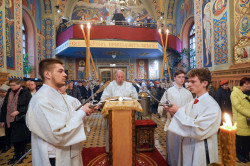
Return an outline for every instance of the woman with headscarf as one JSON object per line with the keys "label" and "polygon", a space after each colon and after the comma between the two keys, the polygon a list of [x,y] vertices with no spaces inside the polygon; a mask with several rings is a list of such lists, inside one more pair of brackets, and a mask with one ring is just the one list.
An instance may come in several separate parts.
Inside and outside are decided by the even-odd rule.
{"label": "woman with headscarf", "polygon": [[247,118],[249,118],[250,116],[250,97],[243,93],[249,90],[250,90],[250,77],[245,77],[240,80],[240,86],[236,86],[234,87],[230,97],[231,99],[233,115],[233,121],[237,123],[236,138],[236,154],[240,162],[247,163],[250,159],[249,155],[250,145],[250,126],[248,126],[247,122]]}

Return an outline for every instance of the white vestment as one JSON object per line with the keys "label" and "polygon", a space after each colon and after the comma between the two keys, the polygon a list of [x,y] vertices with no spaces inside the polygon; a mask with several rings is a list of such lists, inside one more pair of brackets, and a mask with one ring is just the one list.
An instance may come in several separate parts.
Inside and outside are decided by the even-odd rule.
{"label": "white vestment", "polygon": [[106,98],[117,97],[132,97],[137,99],[138,97],[138,96],[137,92],[135,88],[132,84],[132,83],[124,81],[122,85],[117,84],[116,81],[117,80],[113,80],[104,90],[102,95],[101,98],[102,101],[106,99]]}
{"label": "white vestment", "polygon": [[215,100],[207,93],[199,97],[199,101],[197,104],[193,104],[194,101],[192,101],[187,104],[179,109],[171,119],[171,121],[166,127],[167,130],[179,135],[182,137],[182,143],[180,152],[179,157],[178,166],[206,166],[206,156],[205,145],[204,140],[207,139],[207,144],[210,162],[211,163],[217,162],[219,161],[218,157],[218,153],[217,134],[220,124],[221,120],[221,111],[219,106]]}
{"label": "white vestment", "polygon": [[[101,101],[102,101],[108,98],[115,97],[132,97],[137,99],[138,97],[137,91],[136,91],[135,87],[131,83],[124,81],[122,85],[118,85],[116,82],[116,80],[113,80],[104,90],[104,91],[101,97]],[[109,152],[109,123],[107,118],[105,121],[107,131],[106,134],[106,152]]]}
{"label": "white vestment", "polygon": [[28,111],[26,115],[26,123],[29,129],[32,133],[31,141],[32,149],[32,164],[35,166],[49,166],[50,164],[48,155],[48,151],[49,145],[55,146],[56,156],[56,166],[82,166],[82,160],[81,153],[80,142],[86,140],[82,118],[83,118],[82,112],[76,111],[63,95],[53,88],[45,84],[35,93],[35,94],[30,101]]}
{"label": "white vestment", "polygon": [[[168,125],[171,121],[171,116],[168,112],[167,114],[167,120],[164,129],[167,133],[167,157],[168,164],[171,166],[177,166],[178,164],[179,152],[181,144],[181,140],[182,140],[181,136],[166,130],[166,129]],[[183,87],[178,87],[178,86],[174,84],[174,86],[165,91],[161,100],[162,103],[168,100],[173,103],[177,105],[179,107],[181,107],[193,100],[193,97],[190,91]],[[163,111],[163,106],[159,106],[158,109],[158,111],[161,115]]]}

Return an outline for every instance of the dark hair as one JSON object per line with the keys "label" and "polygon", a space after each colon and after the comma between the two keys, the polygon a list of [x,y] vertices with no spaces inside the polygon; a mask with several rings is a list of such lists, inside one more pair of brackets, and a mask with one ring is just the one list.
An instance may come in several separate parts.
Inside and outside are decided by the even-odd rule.
{"label": "dark hair", "polygon": [[63,65],[63,62],[61,60],[53,58],[47,58],[49,59],[44,59],[40,61],[39,66],[39,75],[41,76],[42,80],[46,79],[44,77],[44,73],[47,69],[47,71],[51,71],[53,69],[53,65],[55,64],[59,64]]}
{"label": "dark hair", "polygon": [[208,87],[211,82],[211,72],[206,68],[195,68],[188,72],[188,74],[187,74],[189,78],[192,77],[193,77],[197,76],[201,83],[202,82],[207,81],[208,83],[206,87],[207,89]]}
{"label": "dark hair", "polygon": [[9,82],[9,84],[12,83],[17,83],[15,84],[20,85],[21,84],[21,80],[14,78],[15,79],[11,79]]}
{"label": "dark hair", "polygon": [[246,82],[250,82],[250,77],[243,77],[240,81],[240,86],[243,86]]}
{"label": "dark hair", "polygon": [[182,70],[177,70],[176,72],[175,70],[174,77],[175,77],[179,75],[180,74],[184,74],[185,76],[185,72]]}

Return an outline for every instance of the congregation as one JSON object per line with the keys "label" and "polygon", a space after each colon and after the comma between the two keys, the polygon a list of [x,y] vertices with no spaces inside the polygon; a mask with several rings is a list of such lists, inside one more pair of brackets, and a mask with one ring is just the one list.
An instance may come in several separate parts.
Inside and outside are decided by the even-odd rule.
{"label": "congregation", "polygon": [[[234,121],[238,124],[236,136],[236,154],[240,162],[246,163],[250,161],[249,153],[250,147],[249,143],[250,131],[247,121],[249,118],[250,99],[249,95],[250,89],[250,77],[245,77],[240,80],[240,85],[234,87],[231,92],[228,80],[221,80],[220,86],[215,93],[211,85],[211,74],[208,69],[203,68],[191,70],[187,75],[188,79],[183,71],[176,71],[174,75],[174,82],[157,82],[148,82],[143,79],[140,83],[141,89],[136,86],[136,82],[131,83],[124,80],[124,73],[120,70],[116,71],[115,79],[103,92],[93,96],[96,103],[107,98],[118,96],[138,98],[138,94],[145,90],[163,103],[169,101],[173,106],[164,105],[159,107],[156,100],[152,98],[150,102],[151,114],[157,114],[159,118],[166,117],[167,121],[164,129],[167,133],[167,160],[170,165],[201,165],[218,162],[218,155],[217,134],[219,127],[223,120],[222,114],[226,112],[230,114]],[[7,164],[13,164],[21,158],[25,153],[25,147],[32,140],[32,148],[38,148],[32,152],[33,164],[38,165],[58,165],[59,162],[66,162],[70,165],[79,165],[81,162],[79,157],[73,160],[66,157],[69,151],[66,147],[73,147],[82,141],[86,139],[81,119],[91,114],[94,110],[87,104],[78,111],[74,111],[78,106],[94,94],[104,84],[95,81],[86,84],[85,82],[76,82],[72,80],[67,81],[62,64],[60,60],[46,59],[40,62],[40,72],[44,82],[36,87],[36,82],[30,80],[25,82],[18,79],[13,79],[0,87],[1,103],[1,112],[0,117],[1,131],[0,143],[1,153],[6,153],[13,145],[15,152],[13,157]],[[205,140],[205,146],[209,145],[204,154],[197,151],[203,144]],[[66,115],[58,111],[67,108],[71,110],[71,115]],[[40,146],[41,140],[46,140],[48,151]],[[58,70],[58,74],[54,76],[49,65],[54,65],[54,70]],[[79,146],[74,153],[79,154]],[[186,148],[190,141],[193,144]],[[56,152],[60,149],[60,157]],[[106,144],[106,151],[108,152],[108,144]],[[48,124],[53,126],[51,130]],[[65,101],[66,105],[61,107]],[[72,120],[65,120],[70,117]],[[97,106],[95,109],[100,110]],[[206,154],[209,150],[210,154]],[[210,156],[209,161],[207,156]]]}

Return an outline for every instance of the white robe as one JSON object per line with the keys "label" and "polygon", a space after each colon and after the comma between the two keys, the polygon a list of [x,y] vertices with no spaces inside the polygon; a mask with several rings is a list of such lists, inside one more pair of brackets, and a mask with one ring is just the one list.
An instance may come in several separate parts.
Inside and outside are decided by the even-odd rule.
{"label": "white robe", "polygon": [[[165,125],[164,130],[167,131],[167,157],[168,163],[170,166],[174,166],[178,165],[179,151],[181,144],[181,140],[182,138],[178,135],[169,131],[166,130],[166,129],[168,125],[171,121],[171,116],[168,112],[167,114],[167,120]],[[161,102],[163,102],[167,100],[174,103],[179,107],[181,107],[193,100],[193,97],[190,91],[183,87],[181,87],[181,88],[175,85],[174,86],[168,89],[163,95]],[[158,111],[161,115],[163,111],[163,106],[159,106],[158,109]]]}
{"label": "white robe", "polygon": [[193,104],[193,101],[192,101],[179,109],[172,118],[168,126],[166,126],[167,130],[179,135],[183,137],[182,144],[179,157],[178,166],[206,166],[206,157],[204,139],[207,139],[207,141],[209,152],[210,163],[218,162],[219,161],[218,157],[218,153],[217,134],[220,124],[221,120],[221,111],[219,106],[215,100],[207,93],[206,93],[199,98],[199,102],[197,104]]}
{"label": "white robe", "polygon": [[56,166],[82,166],[82,160],[80,148],[80,142],[86,140],[82,118],[81,113],[75,110],[65,97],[53,88],[45,84],[35,94],[30,101],[28,111],[26,115],[26,123],[28,127],[32,133],[31,141],[32,149],[32,164],[35,166],[49,166],[50,164],[48,154],[48,143],[52,145],[56,148]]}
{"label": "white robe", "polygon": [[105,88],[101,97],[101,100],[105,100],[106,98],[117,97],[132,97],[137,99],[138,97],[138,96],[137,92],[135,88],[132,84],[132,83],[124,81],[122,85],[118,85],[114,79],[109,85]]}
{"label": "white robe", "polygon": [[[115,97],[132,97],[137,99],[138,97],[137,91],[136,91],[135,87],[131,83],[124,81],[122,85],[118,85],[116,82],[116,80],[113,80],[104,90],[102,95],[101,98],[102,101],[108,98]],[[109,152],[109,126],[108,117],[105,121],[106,129],[107,129],[105,142],[105,146],[106,152]]]}

